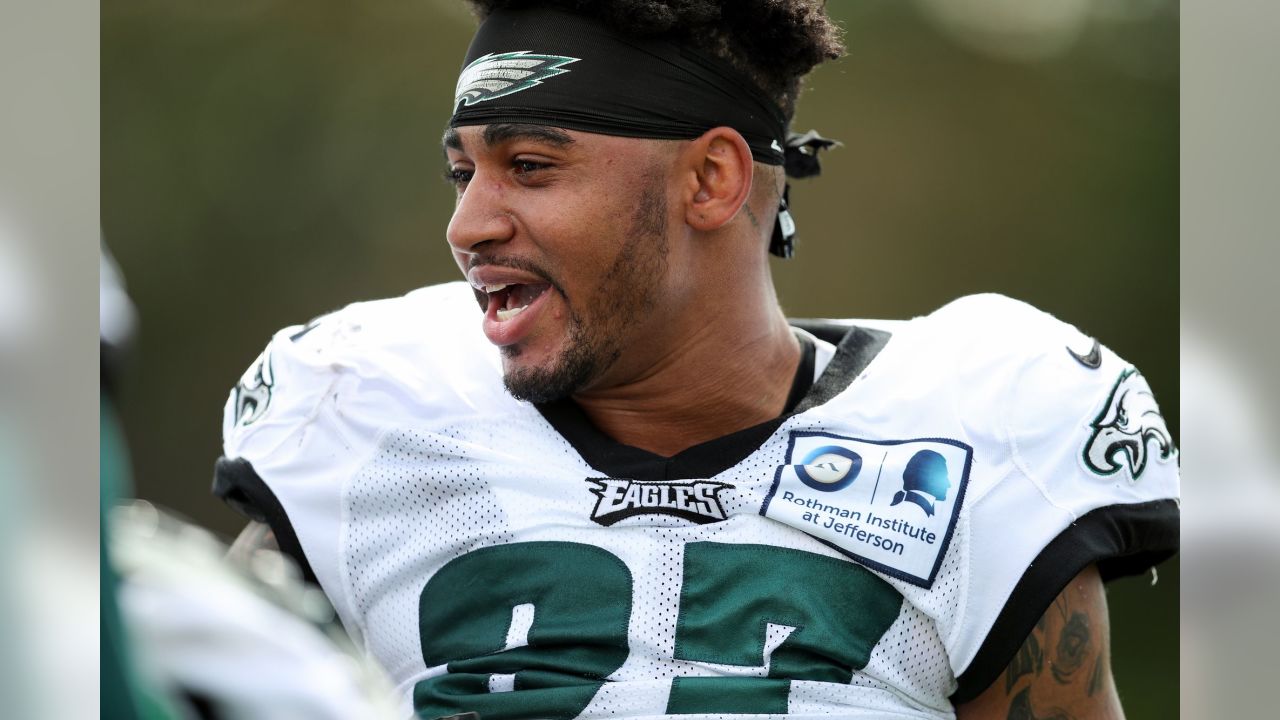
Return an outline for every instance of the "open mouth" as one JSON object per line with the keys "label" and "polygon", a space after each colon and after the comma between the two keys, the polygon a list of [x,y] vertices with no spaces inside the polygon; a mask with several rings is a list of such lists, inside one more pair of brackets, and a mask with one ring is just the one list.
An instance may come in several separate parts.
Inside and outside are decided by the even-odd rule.
{"label": "open mouth", "polygon": [[492,307],[496,310],[493,314],[499,322],[505,322],[517,316],[538,298],[549,289],[550,285],[546,283],[534,284],[506,284],[486,285],[482,286],[485,310],[487,314]]}

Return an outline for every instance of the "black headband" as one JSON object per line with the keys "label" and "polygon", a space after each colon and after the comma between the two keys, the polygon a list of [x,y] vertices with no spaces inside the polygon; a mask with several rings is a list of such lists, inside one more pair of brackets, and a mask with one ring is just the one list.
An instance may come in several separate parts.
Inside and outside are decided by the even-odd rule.
{"label": "black headband", "polygon": [[470,46],[457,88],[451,127],[506,122],[530,122],[607,135],[657,139],[692,139],[717,126],[732,127],[744,136],[756,161],[773,165],[783,165],[786,119],[779,108],[747,79],[724,62],[662,40],[625,38],[594,19],[551,8],[494,11],[481,25]]}
{"label": "black headband", "polygon": [[[553,8],[494,11],[481,25],[471,43],[457,86],[451,127],[500,123],[533,123],[605,135],[655,139],[694,139],[713,127],[728,126],[741,133],[757,162],[784,166],[788,175],[798,178],[818,174],[816,151],[833,144],[811,132],[803,136],[788,134],[786,117],[774,101],[742,74],[720,59],[658,39],[624,38],[597,20]],[[784,198],[769,251],[785,258],[793,252],[794,225]]]}

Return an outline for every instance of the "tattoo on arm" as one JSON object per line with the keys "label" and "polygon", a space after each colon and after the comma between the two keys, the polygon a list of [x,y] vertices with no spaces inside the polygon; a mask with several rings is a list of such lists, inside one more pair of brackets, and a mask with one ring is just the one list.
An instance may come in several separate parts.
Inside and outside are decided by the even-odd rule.
{"label": "tattoo on arm", "polygon": [[[1067,598],[1063,595],[1059,595],[1054,601],[1053,606],[1059,613],[1059,618],[1064,622],[1067,620],[1069,611]],[[1042,622],[1044,619],[1042,616]]]}
{"label": "tattoo on arm", "polygon": [[1012,699],[1007,719],[1012,720],[1074,720],[1074,716],[1058,709],[1053,709],[1047,714],[1036,714],[1031,706],[1030,695],[1030,688],[1024,688]]}
{"label": "tattoo on arm", "polygon": [[1096,569],[1091,567],[1082,572],[1058,596],[1035,625],[999,679],[978,697],[956,708],[959,720],[1046,720],[1117,720],[1123,716],[1111,679],[1108,661],[1108,624],[1104,591]]}
{"label": "tattoo on arm", "polygon": [[[1038,713],[1031,700],[1032,689],[1042,676],[1051,677],[1060,685],[1070,685],[1074,675],[1093,651],[1088,615],[1071,607],[1065,590],[1054,602],[1029,635],[1005,673],[1005,693],[1011,697],[1007,716],[1007,720],[1074,720],[1075,716],[1061,708],[1053,707]],[[1045,661],[1044,644],[1053,644],[1056,648],[1046,663]],[[1019,686],[1023,687],[1014,694],[1014,689]],[[1044,675],[1046,664],[1050,672]]]}
{"label": "tattoo on arm", "polygon": [[1043,670],[1044,657],[1037,635],[1039,633],[1033,631],[1026,639],[1011,663],[1005,673],[1005,692],[1010,693],[1020,678],[1027,675],[1038,676]]}
{"label": "tattoo on arm", "polygon": [[1088,617],[1083,612],[1075,611],[1063,626],[1059,636],[1056,653],[1051,668],[1055,679],[1061,684],[1069,684],[1073,675],[1084,663],[1088,655],[1092,651]]}
{"label": "tattoo on arm", "polygon": [[1088,696],[1092,697],[1102,688],[1104,679],[1105,665],[1103,656],[1099,655],[1094,661],[1087,690]]}

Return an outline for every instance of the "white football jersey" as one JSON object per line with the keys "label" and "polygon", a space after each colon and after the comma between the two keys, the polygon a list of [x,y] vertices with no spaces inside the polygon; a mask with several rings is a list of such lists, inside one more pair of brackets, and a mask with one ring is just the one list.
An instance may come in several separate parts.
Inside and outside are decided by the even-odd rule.
{"label": "white football jersey", "polygon": [[215,491],[251,517],[272,523],[283,548],[303,560],[351,632],[394,678],[408,714],[428,719],[473,710],[485,720],[516,718],[808,718],[950,718],[953,702],[974,697],[1002,671],[1045,608],[1073,576],[1095,562],[1105,578],[1144,571],[1176,550],[1178,455],[1145,381],[1133,368],[1077,330],[1023,303],[994,295],[970,296],[910,322],[811,322],[815,382],[794,410],[773,421],[664,457],[618,444],[593,427],[569,400],[540,407],[513,399],[502,386],[499,352],[481,334],[479,310],[468,285],[455,283],[350,307],[278,334],[229,397]]}

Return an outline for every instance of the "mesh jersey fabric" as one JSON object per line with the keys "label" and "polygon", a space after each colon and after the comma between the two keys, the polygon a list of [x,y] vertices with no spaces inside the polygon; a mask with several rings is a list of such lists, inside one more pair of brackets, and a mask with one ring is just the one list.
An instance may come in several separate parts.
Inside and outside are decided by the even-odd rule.
{"label": "mesh jersey fabric", "polygon": [[[499,355],[480,333],[479,312],[465,283],[420,289],[401,298],[359,304],[278,334],[227,400],[224,425],[224,458],[246,462],[276,501],[310,568],[349,630],[396,681],[405,710],[427,718],[475,709],[487,720],[526,717],[953,717],[951,698],[972,666],[986,664],[993,628],[1002,628],[1035,559],[1087,515],[1173,503],[1178,491],[1176,453],[1152,454],[1139,477],[1094,472],[1080,459],[1119,382],[1133,368],[1104,348],[1098,370],[1083,366],[1065,350],[1089,343],[1079,331],[1025,304],[992,294],[962,298],[924,317],[901,323],[856,322],[893,331],[887,346],[834,397],[786,418],[743,459],[710,477],[680,478],[682,490],[641,486],[634,497],[701,496],[708,518],[642,511],[604,521],[597,515],[607,474],[594,467],[534,406],[512,399],[502,387]],[[945,544],[929,580],[859,560],[814,534],[765,516],[783,469],[802,462],[791,454],[797,438],[811,435],[885,444],[927,438],[970,449],[971,459]],[[1106,576],[1139,570],[1168,553],[1170,515],[1142,516],[1119,540],[1095,543],[1052,576],[1034,578],[1045,605],[1085,563],[1100,563]]]}

